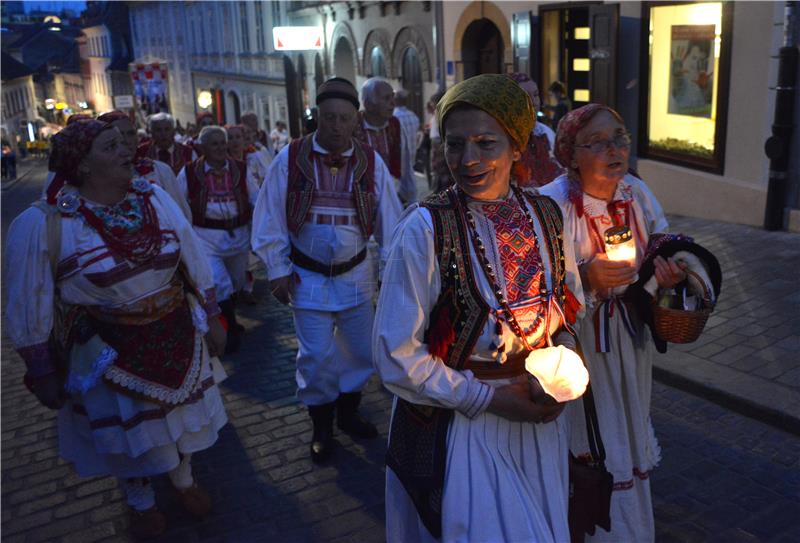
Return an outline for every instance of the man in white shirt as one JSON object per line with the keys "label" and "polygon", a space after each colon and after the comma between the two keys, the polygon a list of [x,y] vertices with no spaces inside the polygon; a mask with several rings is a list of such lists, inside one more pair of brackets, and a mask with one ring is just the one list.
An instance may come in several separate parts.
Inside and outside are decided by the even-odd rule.
{"label": "man in white shirt", "polygon": [[235,295],[244,284],[248,259],[252,208],[258,192],[258,187],[253,174],[248,172],[246,165],[229,157],[227,146],[227,134],[224,128],[217,126],[207,126],[200,131],[199,139],[204,151],[204,155],[186,165],[178,175],[177,182],[191,209],[193,227],[204,249],[213,273],[217,300],[228,325],[226,352],[234,352],[238,349],[243,328],[237,323],[235,311]]}
{"label": "man in white shirt", "polygon": [[357,413],[362,388],[373,372],[370,336],[374,315],[373,299],[378,282],[377,263],[366,247],[373,235],[380,246],[381,262],[385,257],[392,231],[401,213],[392,178],[379,154],[352,138],[357,120],[358,94],[350,81],[333,77],[318,88],[316,102],[319,107],[319,123],[316,132],[292,143],[275,158],[260,191],[253,220],[252,248],[265,263],[271,290],[279,301],[292,306],[298,343],[297,372],[298,396],[308,408],[314,427],[310,456],[316,464],[325,461],[332,451],[334,410],[340,430],[356,437],[369,438],[378,436],[375,427]]}
{"label": "man in white shirt", "polygon": [[148,131],[151,139],[141,144],[137,151],[137,156],[160,161],[170,166],[176,176],[187,163],[197,158],[197,154],[188,146],[175,141],[176,121],[172,116],[166,113],[158,113],[148,117]]}
{"label": "man in white shirt", "polygon": [[416,182],[413,167],[417,145],[417,136],[419,132],[420,122],[418,116],[407,108],[408,94],[406,90],[402,89],[394,92],[394,117],[398,119],[401,130],[401,161],[400,196],[405,203],[409,204],[417,201],[417,195]]}
{"label": "man in white shirt", "polygon": [[289,143],[289,136],[285,122],[277,121],[274,128],[270,133],[270,138],[272,146],[276,155]]}

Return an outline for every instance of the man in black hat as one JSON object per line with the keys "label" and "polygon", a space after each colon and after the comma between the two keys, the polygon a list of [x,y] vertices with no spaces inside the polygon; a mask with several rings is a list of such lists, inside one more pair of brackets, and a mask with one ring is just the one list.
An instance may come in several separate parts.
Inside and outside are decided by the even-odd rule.
{"label": "man in black hat", "polygon": [[384,260],[391,234],[402,210],[386,165],[376,152],[353,139],[359,104],[357,91],[348,80],[333,77],[317,88],[318,124],[317,130],[283,149],[272,164],[258,197],[253,223],[252,248],[266,264],[271,291],[279,301],[292,306],[298,342],[297,369],[298,397],[307,405],[314,427],[310,458],[318,463],[328,458],[333,446],[333,422],[335,414],[339,429],[355,437],[370,438],[378,436],[375,427],[357,413],[362,388],[373,372],[370,334],[374,315],[373,299],[378,280],[377,263],[366,247],[373,235],[380,246],[380,261]]}

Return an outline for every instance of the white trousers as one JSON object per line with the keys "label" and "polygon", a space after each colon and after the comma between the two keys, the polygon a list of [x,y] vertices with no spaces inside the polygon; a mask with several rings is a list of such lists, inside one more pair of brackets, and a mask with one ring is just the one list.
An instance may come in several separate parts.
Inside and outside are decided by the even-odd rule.
{"label": "white trousers", "polygon": [[246,250],[231,256],[221,257],[207,252],[207,258],[213,274],[217,302],[227,300],[235,293],[242,289],[245,283],[245,276],[248,264],[249,251]]}
{"label": "white trousers", "polygon": [[294,317],[296,333],[299,346],[296,362],[296,379],[298,387],[297,397],[306,405],[319,405],[335,401],[340,393],[360,391],[373,372],[371,340],[371,334],[374,317],[374,307],[370,301],[352,308],[336,312],[329,312],[294,308]]}

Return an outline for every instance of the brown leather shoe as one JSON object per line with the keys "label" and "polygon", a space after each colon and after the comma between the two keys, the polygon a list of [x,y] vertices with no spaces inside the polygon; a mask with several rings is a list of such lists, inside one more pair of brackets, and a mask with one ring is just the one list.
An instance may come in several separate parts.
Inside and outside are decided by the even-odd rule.
{"label": "brown leather shoe", "polygon": [[141,539],[149,539],[157,537],[165,533],[166,529],[166,516],[154,506],[144,511],[138,511],[129,507],[129,531],[135,537]]}
{"label": "brown leather shoe", "polygon": [[211,512],[212,504],[209,494],[195,482],[192,486],[186,489],[176,489],[183,507],[189,514],[198,519],[204,518]]}

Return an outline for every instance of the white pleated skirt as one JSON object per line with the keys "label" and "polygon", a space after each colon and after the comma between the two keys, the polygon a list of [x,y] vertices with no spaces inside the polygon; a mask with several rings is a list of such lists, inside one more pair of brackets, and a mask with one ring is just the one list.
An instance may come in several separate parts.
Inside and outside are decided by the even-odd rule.
{"label": "white pleated skirt", "polygon": [[[569,542],[568,513],[568,443],[567,418],[562,415],[556,421],[546,424],[513,422],[485,412],[471,420],[456,412],[449,428],[447,443],[447,459],[444,486],[441,542]],[[391,469],[387,467],[386,500],[386,519],[387,541],[396,543],[435,541],[419,519],[415,507],[398,478]],[[489,382],[494,386],[509,384],[509,379]]]}
{"label": "white pleated skirt", "polygon": [[204,345],[201,373],[196,387],[189,401],[175,407],[161,405],[122,394],[100,382],[85,394],[74,393],[58,414],[59,447],[62,458],[71,463],[80,476],[111,475],[122,478],[152,476],[167,472],[175,468],[180,461],[180,453],[193,453],[208,448],[216,442],[219,430],[228,422],[218,385],[226,376],[218,358],[209,358]]}

